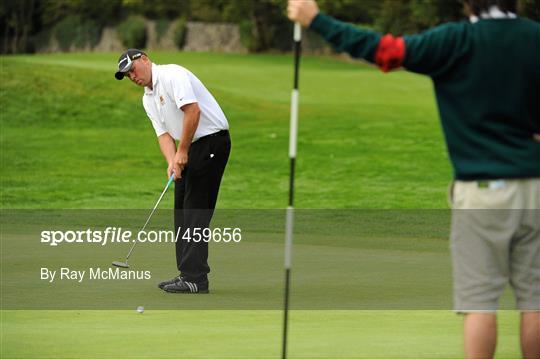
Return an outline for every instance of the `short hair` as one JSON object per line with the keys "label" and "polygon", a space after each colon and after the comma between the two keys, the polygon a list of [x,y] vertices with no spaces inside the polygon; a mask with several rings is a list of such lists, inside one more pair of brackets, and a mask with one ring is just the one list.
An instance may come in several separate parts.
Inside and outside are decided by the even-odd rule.
{"label": "short hair", "polygon": [[503,12],[507,13],[509,12],[516,13],[517,5],[517,0],[464,0],[469,6],[473,14],[478,16],[484,11],[488,11],[491,6],[496,6]]}

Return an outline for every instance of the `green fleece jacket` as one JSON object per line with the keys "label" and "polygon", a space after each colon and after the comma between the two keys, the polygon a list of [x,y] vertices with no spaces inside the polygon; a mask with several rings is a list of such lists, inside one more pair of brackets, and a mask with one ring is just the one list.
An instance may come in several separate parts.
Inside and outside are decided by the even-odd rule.
{"label": "green fleece jacket", "polygon": [[[447,23],[422,33],[404,37],[405,51],[401,64],[406,70],[430,76],[434,84],[439,113],[456,179],[463,180],[475,180],[525,178],[540,178],[540,142],[533,140],[533,133],[540,134],[540,24],[523,18],[506,19],[481,19],[475,23],[467,22]],[[344,51],[355,57],[374,63],[383,36],[377,32],[361,29],[319,13],[309,27],[321,35],[339,51]]]}

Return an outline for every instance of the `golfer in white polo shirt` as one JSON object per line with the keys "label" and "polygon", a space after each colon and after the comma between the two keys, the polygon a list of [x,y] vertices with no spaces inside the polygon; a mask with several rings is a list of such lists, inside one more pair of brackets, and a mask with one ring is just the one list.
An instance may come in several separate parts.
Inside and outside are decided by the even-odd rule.
{"label": "golfer in white polo shirt", "polygon": [[208,263],[208,243],[203,240],[195,242],[185,235],[188,229],[192,235],[194,228],[204,229],[208,227],[213,214],[223,173],[229,156],[231,145],[228,129],[228,121],[216,100],[197,77],[187,69],[174,64],[160,65],[154,64],[142,50],[129,49],[120,56],[118,64],[119,69],[115,74],[116,79],[121,80],[126,76],[134,83],[144,88],[143,105],[157,135],[161,151],[168,164],[167,175],[175,174],[175,233],[180,232],[176,245],[176,256],[179,275],[159,284],[159,288],[172,293],[209,293],[208,276],[210,270]]}

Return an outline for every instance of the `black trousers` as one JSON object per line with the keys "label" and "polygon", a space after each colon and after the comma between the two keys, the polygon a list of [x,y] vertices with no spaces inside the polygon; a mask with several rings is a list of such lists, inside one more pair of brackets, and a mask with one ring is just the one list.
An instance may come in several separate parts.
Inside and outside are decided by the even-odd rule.
{"label": "black trousers", "polygon": [[191,144],[188,156],[188,163],[182,173],[181,179],[175,181],[174,222],[177,235],[176,250],[177,267],[181,274],[187,281],[196,282],[206,281],[210,268],[208,264],[208,243],[203,240],[196,242],[192,239],[198,239],[192,235],[196,227],[200,233],[204,228],[208,228],[214,212],[222,176],[224,172],[230,153],[231,143],[228,131],[222,131],[203,137]]}

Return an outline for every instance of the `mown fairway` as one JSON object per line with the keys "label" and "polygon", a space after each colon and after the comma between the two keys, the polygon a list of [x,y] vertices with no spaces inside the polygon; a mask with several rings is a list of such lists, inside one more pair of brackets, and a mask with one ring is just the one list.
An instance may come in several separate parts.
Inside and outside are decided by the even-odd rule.
{"label": "mown fairway", "polygon": [[[461,355],[461,319],[449,311],[450,275],[446,220],[433,233],[420,223],[411,227],[397,221],[387,226],[391,233],[381,237],[382,222],[359,243],[345,224],[351,225],[338,209],[401,209],[414,216],[421,209],[447,209],[446,190],[451,174],[429,79],[402,72],[385,75],[366,65],[324,58],[302,58],[296,205],[300,208],[326,209],[335,219],[335,230],[326,225],[325,230],[310,236],[299,234],[293,274],[293,303],[298,305],[290,315],[290,358],[455,358]],[[33,267],[69,264],[105,266],[125,253],[125,246],[84,251],[66,246],[63,253],[33,243],[33,237],[7,237],[3,227],[2,267],[1,358],[149,358],[275,358],[280,356],[282,313],[279,309],[282,284],[282,233],[255,227],[257,241],[237,247],[216,247],[211,255],[213,295],[200,299],[210,304],[202,310],[196,297],[178,298],[178,307],[196,308],[188,310],[157,310],[171,307],[175,297],[167,296],[161,309],[156,282],[174,272],[172,251],[162,246],[137,252],[138,267],[156,272],[151,282],[121,282],[121,289],[109,280],[94,291],[63,285],[54,294],[39,282]],[[159,152],[155,135],[141,105],[142,88],[113,79],[117,54],[64,54],[2,57],[0,90],[1,126],[1,204],[3,209],[146,209],[152,206],[165,182],[165,164]],[[291,55],[231,55],[157,52],[150,57],[157,63],[178,63],[190,69],[204,82],[222,106],[230,121],[233,151],[221,188],[218,209],[281,209],[287,204],[288,176],[288,127],[292,64]],[[517,313],[503,311],[499,325],[498,358],[518,357]],[[79,310],[73,302],[65,306],[71,310],[49,310],[60,296],[85,302],[110,303],[93,310]],[[135,313],[134,300],[147,308],[143,315]],[[46,310],[12,310],[35,308],[42,299]],[[163,203],[163,208],[172,208],[170,193]],[[20,226],[11,232],[31,233]],[[263,223],[282,230],[282,224]]]}
{"label": "mown fairway", "polygon": [[[117,54],[80,54],[2,57],[2,206],[12,208],[148,208],[164,183],[166,165],[160,155],[154,133],[141,105],[142,89],[126,81],[116,81],[113,76]],[[385,75],[367,66],[317,58],[306,58],[302,61],[297,196],[297,206],[303,208],[446,208],[445,190],[451,177],[429,80],[406,73]],[[233,150],[222,187],[219,208],[281,208],[286,204],[288,184],[288,126],[292,67],[290,55],[254,56],[179,53],[158,53],[151,58],[158,63],[179,63],[190,69],[201,78],[221,104],[230,121]]]}

